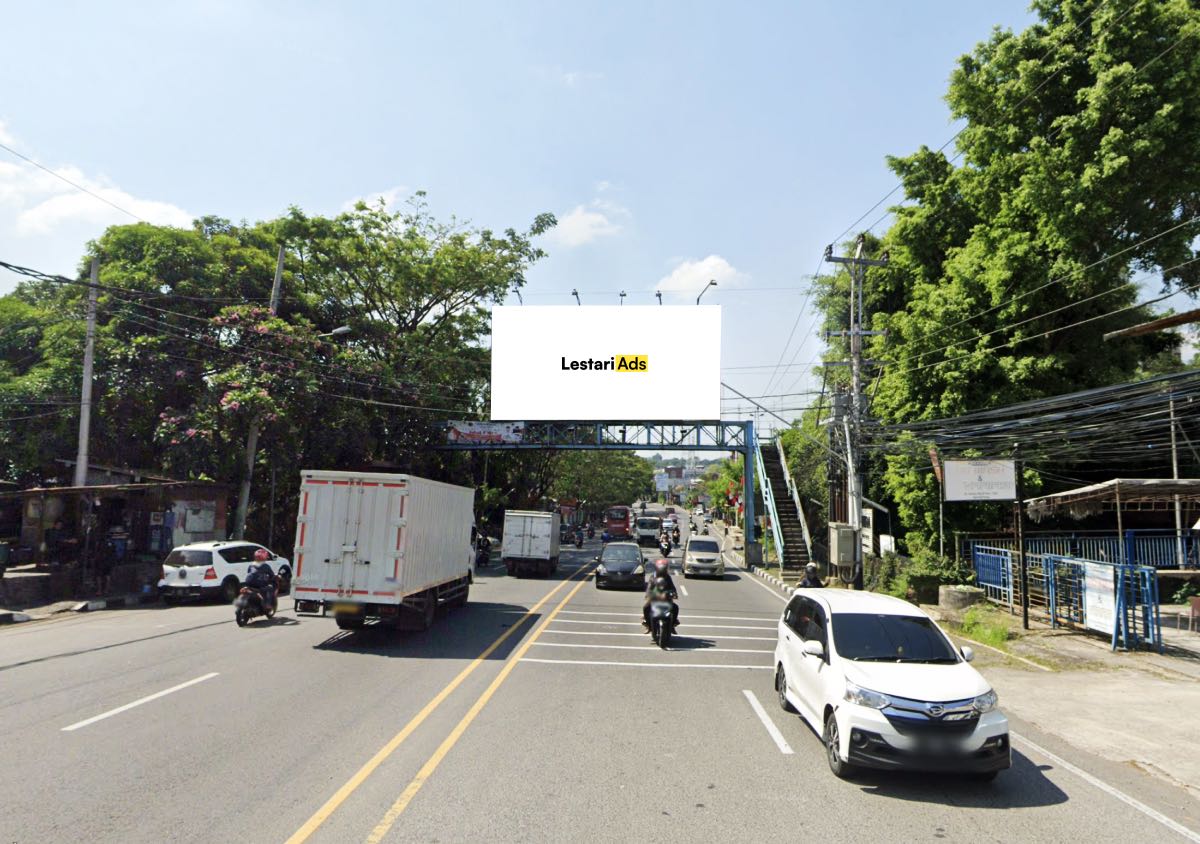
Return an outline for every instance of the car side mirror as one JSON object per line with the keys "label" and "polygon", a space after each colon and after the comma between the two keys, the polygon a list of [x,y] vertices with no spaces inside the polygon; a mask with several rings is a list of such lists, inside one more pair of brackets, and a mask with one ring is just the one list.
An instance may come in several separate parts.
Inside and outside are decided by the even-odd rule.
{"label": "car side mirror", "polygon": [[970,646],[964,645],[959,649],[964,660],[969,663],[973,661],[975,655],[973,650]]}
{"label": "car side mirror", "polygon": [[597,556],[593,558],[593,562],[599,563],[601,558],[599,557],[601,556]]}
{"label": "car side mirror", "polygon": [[823,658],[825,653],[824,648],[821,642],[816,640],[808,640],[803,643],[802,649],[804,654]]}

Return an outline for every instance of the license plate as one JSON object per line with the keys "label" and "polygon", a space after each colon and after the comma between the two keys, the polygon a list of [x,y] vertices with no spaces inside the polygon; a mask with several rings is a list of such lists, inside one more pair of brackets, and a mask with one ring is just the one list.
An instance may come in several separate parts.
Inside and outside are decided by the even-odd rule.
{"label": "license plate", "polygon": [[362,605],[347,603],[335,603],[333,606],[333,613],[350,614],[360,614],[363,610]]}

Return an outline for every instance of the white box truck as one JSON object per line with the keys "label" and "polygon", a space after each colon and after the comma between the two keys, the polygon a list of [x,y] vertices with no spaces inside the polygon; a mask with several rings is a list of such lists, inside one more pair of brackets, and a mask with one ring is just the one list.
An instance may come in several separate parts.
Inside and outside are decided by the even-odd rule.
{"label": "white box truck", "polygon": [[474,574],[471,534],[474,518],[474,489],[401,474],[303,470],[294,551],[295,570],[292,589],[298,613],[332,614],[341,629],[358,629],[371,617],[399,625],[429,628],[439,605],[463,606]]}
{"label": "white box truck", "polygon": [[529,571],[547,576],[557,570],[560,548],[560,526],[561,518],[559,512],[542,512],[509,510],[505,512],[501,548],[501,557],[509,575],[520,575]]}

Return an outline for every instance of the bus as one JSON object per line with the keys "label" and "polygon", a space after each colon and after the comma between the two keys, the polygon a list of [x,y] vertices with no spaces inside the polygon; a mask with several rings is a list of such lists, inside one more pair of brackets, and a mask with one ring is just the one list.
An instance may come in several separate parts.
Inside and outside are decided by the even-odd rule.
{"label": "bus", "polygon": [[618,505],[607,507],[604,514],[605,522],[605,531],[611,540],[624,539],[631,539],[633,535],[632,525],[633,519],[633,510],[630,506]]}

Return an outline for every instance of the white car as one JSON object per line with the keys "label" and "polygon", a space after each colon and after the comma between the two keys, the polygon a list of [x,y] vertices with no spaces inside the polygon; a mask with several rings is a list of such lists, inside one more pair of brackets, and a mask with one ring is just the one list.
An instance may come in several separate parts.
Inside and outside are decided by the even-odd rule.
{"label": "white car", "polygon": [[268,563],[279,578],[281,595],[290,591],[291,570],[289,561],[254,543],[231,540],[192,543],[174,548],[162,563],[162,577],[158,584],[161,598],[168,601],[189,597],[207,597],[218,596],[229,602],[235,600],[254,560],[255,553],[261,549],[267,550],[269,555]]}
{"label": "white car", "polygon": [[694,575],[707,575],[723,578],[725,573],[724,563],[718,539],[693,534],[688,538],[683,555],[682,571],[686,579]]}
{"label": "white car", "polygon": [[799,713],[824,740],[828,762],[835,776],[847,778],[859,767],[955,771],[988,781],[1011,765],[1008,721],[997,707],[997,695],[970,663],[974,653],[965,645],[960,652],[926,612],[902,600],[881,594],[834,589],[801,589],[792,597],[778,624],[775,684],[782,709]]}

